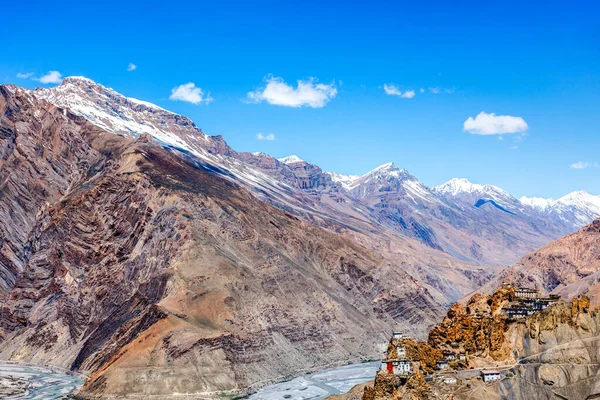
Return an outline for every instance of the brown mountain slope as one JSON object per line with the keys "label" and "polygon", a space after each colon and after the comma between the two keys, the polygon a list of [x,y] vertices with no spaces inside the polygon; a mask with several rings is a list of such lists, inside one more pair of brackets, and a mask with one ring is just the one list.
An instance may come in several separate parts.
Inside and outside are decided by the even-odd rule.
{"label": "brown mountain slope", "polygon": [[558,240],[524,257],[516,264],[506,269],[485,285],[482,290],[490,293],[503,282],[508,282],[524,286],[534,287],[546,293],[558,294],[567,299],[581,295],[587,295],[591,300],[593,305],[600,305],[600,218],[575,233]]}
{"label": "brown mountain slope", "polygon": [[13,87],[0,86],[0,116],[3,183],[13,185],[0,198],[5,215],[2,221],[3,267],[7,291],[0,308],[0,359],[54,364],[90,373],[84,394],[121,394],[162,395],[174,393],[244,392],[244,388],[333,363],[377,357],[382,336],[397,326],[418,334],[437,319],[443,310],[424,287],[404,270],[403,261],[385,258],[331,232],[302,221],[259,200],[235,184],[197,168],[193,163],[163,149],[146,136],[133,140],[109,134],[66,111],[40,101]]}

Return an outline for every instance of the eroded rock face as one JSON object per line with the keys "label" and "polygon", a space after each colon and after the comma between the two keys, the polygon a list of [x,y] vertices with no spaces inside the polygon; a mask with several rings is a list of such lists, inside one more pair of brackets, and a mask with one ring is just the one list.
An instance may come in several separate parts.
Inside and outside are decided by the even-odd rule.
{"label": "eroded rock face", "polygon": [[23,271],[32,252],[28,245],[29,235],[33,230],[38,212],[61,198],[72,184],[101,166],[107,160],[83,139],[89,126],[83,119],[71,115],[67,122],[56,120],[56,107],[48,106],[48,109],[27,107],[26,103],[33,100],[30,95],[12,96],[18,89],[13,86],[0,86],[0,109],[4,116],[0,120],[0,217],[0,298],[14,285],[19,272]]}
{"label": "eroded rock face", "polygon": [[[323,365],[377,358],[386,333],[396,326],[415,331],[433,323],[442,310],[437,301],[398,262],[368,250],[351,241],[263,203],[236,184],[197,167],[192,161],[162,148],[147,135],[134,140],[110,134],[67,112],[11,87],[0,87],[3,160],[0,169],[13,188],[2,192],[0,207],[22,207],[2,222],[3,264],[7,294],[0,311],[0,358],[17,361],[54,364],[86,372],[91,376],[84,389],[83,395],[168,395],[173,393],[240,394],[249,386],[262,384]],[[10,176],[9,165],[20,173],[19,178]],[[23,202],[20,197],[28,192],[35,193]]]}
{"label": "eroded rock face", "polygon": [[429,332],[428,344],[440,350],[455,352],[481,357],[490,357],[495,360],[504,360],[510,351],[509,347],[505,345],[505,333],[508,328],[505,319],[500,313],[501,308],[508,303],[512,294],[512,289],[501,288],[492,295],[474,294],[466,305],[455,303],[449,310],[445,318]]}

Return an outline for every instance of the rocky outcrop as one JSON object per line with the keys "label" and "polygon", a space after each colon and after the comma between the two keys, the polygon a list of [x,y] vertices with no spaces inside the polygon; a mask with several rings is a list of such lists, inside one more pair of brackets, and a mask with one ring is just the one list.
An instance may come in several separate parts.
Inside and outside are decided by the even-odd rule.
{"label": "rocky outcrop", "polygon": [[505,344],[505,333],[508,328],[505,316],[501,315],[501,308],[509,302],[513,293],[513,289],[501,288],[492,295],[478,294],[473,295],[466,305],[457,303],[451,306],[445,318],[429,332],[428,345],[440,350],[455,353],[460,353],[485,358],[489,356],[494,360],[505,360],[511,347]]}

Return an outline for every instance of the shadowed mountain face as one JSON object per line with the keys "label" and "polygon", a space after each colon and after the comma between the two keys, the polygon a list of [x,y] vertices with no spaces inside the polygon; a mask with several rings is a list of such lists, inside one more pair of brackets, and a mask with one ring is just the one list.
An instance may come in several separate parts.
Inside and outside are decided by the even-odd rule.
{"label": "shadowed mountain face", "polygon": [[[68,111],[39,100],[28,92],[10,86],[0,86],[1,165],[4,187],[0,200],[2,239],[2,306],[0,310],[0,358],[24,362],[49,363],[90,373],[84,392],[90,394],[241,393],[246,387],[319,366],[379,357],[378,343],[396,326],[419,335],[441,315],[440,301],[405,268],[417,269],[406,256],[393,258],[391,250],[375,253],[345,238],[268,205],[218,173],[208,172],[190,158],[165,149],[145,134],[134,140],[108,133]],[[477,275],[478,269],[465,265],[463,270]]]}
{"label": "shadowed mountain face", "polygon": [[584,295],[590,297],[593,306],[600,305],[600,218],[576,232],[560,239],[524,257],[517,263],[505,270],[483,287],[488,292],[503,282],[511,282],[523,286],[536,288],[546,293],[558,294],[567,299],[577,296]]}

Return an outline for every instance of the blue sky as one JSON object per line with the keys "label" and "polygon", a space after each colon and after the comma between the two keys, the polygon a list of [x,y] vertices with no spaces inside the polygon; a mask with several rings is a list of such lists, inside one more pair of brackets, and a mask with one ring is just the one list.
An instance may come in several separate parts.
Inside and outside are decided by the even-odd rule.
{"label": "blue sky", "polygon": [[[462,1],[382,2],[373,1],[233,2],[102,2],[101,7],[67,0],[59,3],[37,2],[9,2],[2,6],[0,81],[28,87],[53,86],[16,75],[32,72],[35,79],[57,70],[62,76],[83,75],[131,97],[147,100],[191,118],[208,134],[221,134],[237,151],[262,151],[278,157],[295,154],[328,170],[358,175],[390,160],[408,170],[430,187],[454,177],[465,177],[476,183],[493,183],[516,195],[556,197],[581,189],[600,195],[600,23],[600,5],[593,1]],[[169,99],[174,88],[190,82],[203,91],[199,104]],[[477,119],[471,132],[518,132],[482,135],[464,131],[465,120],[483,113],[514,117],[504,120],[492,117]],[[257,134],[273,134],[276,140],[257,140]],[[269,78],[281,86],[265,92]],[[306,92],[297,93],[299,80],[305,83]],[[193,91],[179,98],[196,100]],[[136,70],[127,71],[129,63],[135,64]],[[207,93],[213,101],[206,105]]]}

